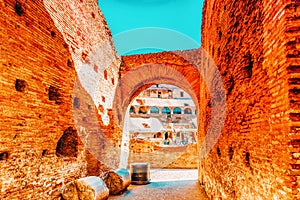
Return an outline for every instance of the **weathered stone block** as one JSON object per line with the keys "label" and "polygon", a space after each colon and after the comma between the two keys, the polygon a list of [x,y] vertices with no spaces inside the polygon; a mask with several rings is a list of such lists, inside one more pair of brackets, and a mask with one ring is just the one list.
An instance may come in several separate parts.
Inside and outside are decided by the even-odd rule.
{"label": "weathered stone block", "polygon": [[106,184],[109,189],[109,193],[112,194],[118,194],[126,190],[128,186],[129,186],[131,182],[130,175],[127,169],[122,169],[124,168],[113,171],[110,171],[105,174],[104,179],[104,180]]}
{"label": "weathered stone block", "polygon": [[104,200],[108,198],[109,194],[109,190],[102,179],[98,177],[94,176],[89,176],[91,177],[87,177],[76,180],[69,183],[64,186],[61,193],[64,200]]}

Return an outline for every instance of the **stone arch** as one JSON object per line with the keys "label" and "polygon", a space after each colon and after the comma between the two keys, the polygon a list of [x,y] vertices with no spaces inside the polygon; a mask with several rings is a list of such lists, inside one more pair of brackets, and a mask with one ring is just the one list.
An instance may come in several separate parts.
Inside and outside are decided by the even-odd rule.
{"label": "stone arch", "polygon": [[[176,86],[182,89],[189,94],[195,105],[198,112],[197,116],[198,132],[197,134],[199,147],[198,151],[201,158],[205,157],[211,150],[216,143],[223,126],[223,122],[225,118],[226,96],[223,81],[217,68],[206,52],[202,48],[187,51],[165,52],[153,54],[149,54],[126,56],[122,56],[122,62],[119,74],[119,81],[116,89],[113,106],[113,113],[115,125],[118,126],[118,130],[123,130],[123,132],[114,133],[116,138],[122,138],[121,152],[125,152],[122,148],[128,146],[128,143],[123,144],[124,135],[129,135],[128,127],[127,130],[128,134],[122,129],[129,123],[124,123],[126,117],[128,117],[128,107],[134,98],[142,91],[155,84],[168,84]],[[200,107],[200,97],[201,99],[201,110]],[[127,166],[118,166],[122,168]],[[218,118],[210,116],[218,116]]]}
{"label": "stone arch", "polygon": [[[126,126],[125,119],[129,118],[128,112],[130,103],[145,89],[155,84],[170,84],[181,88],[189,94],[197,107],[199,106],[199,96],[200,86],[199,82],[200,78],[200,74],[194,66],[173,53],[166,53],[172,57],[172,62],[179,62],[175,64],[167,63],[162,60],[157,62],[151,61],[149,63],[145,62],[132,64],[132,61],[138,61],[138,56],[149,56],[147,55],[138,55],[121,58],[123,61],[120,74],[120,79],[118,84],[116,90],[113,108],[115,118],[114,121],[120,128],[123,132],[116,133],[116,138],[122,138],[121,144],[120,167],[126,167],[128,161],[123,161],[125,156],[129,156],[129,152],[126,154],[126,149],[130,145],[126,142],[129,141],[129,130]],[[155,57],[159,58],[161,57],[156,55]],[[127,60],[128,58],[133,60]]]}
{"label": "stone arch", "polygon": [[182,109],[178,107],[176,107],[174,108],[172,113],[175,114],[182,114]]}
{"label": "stone arch", "polygon": [[[183,89],[190,95],[196,106],[198,108],[199,104],[198,103],[200,99],[200,83],[201,77],[200,73],[192,63],[188,62],[186,58],[200,55],[202,51],[196,50],[190,50],[192,51],[178,52],[165,52],[154,54],[135,55],[122,57],[122,63],[120,73],[120,79],[115,94],[113,110],[117,112],[114,113],[117,119],[117,123],[122,124],[122,116],[125,112],[130,102],[142,91],[155,84],[167,84],[174,85]],[[190,55],[186,56],[181,55],[186,53]]]}
{"label": "stone arch", "polygon": [[154,106],[149,109],[149,113],[154,114],[159,114],[160,112],[159,108],[155,106]]}
{"label": "stone arch", "polygon": [[193,114],[193,112],[191,108],[190,107],[186,107],[185,109],[184,107],[184,114]]}
{"label": "stone arch", "polygon": [[[117,87],[114,102],[114,116],[116,116],[116,123],[120,126],[122,126],[125,111],[130,103],[139,93],[147,88],[152,85],[157,84],[167,84],[174,85],[183,89],[190,95],[196,106],[200,105],[199,104],[199,84],[196,84],[195,79],[200,79],[200,75],[198,71],[191,65],[189,67],[183,66],[173,66],[156,63],[148,64],[136,66],[134,70],[123,71],[121,79],[119,83],[119,87]],[[188,72],[188,71],[195,75],[191,77]]]}
{"label": "stone arch", "polygon": [[171,109],[168,107],[163,107],[162,110],[162,114],[171,114]]}
{"label": "stone arch", "polygon": [[147,114],[149,111],[149,109],[145,106],[140,106],[138,112],[138,114]]}

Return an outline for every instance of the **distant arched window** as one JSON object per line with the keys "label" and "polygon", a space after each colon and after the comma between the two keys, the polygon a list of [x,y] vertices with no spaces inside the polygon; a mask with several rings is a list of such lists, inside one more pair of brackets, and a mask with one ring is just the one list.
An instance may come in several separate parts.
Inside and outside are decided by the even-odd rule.
{"label": "distant arched window", "polygon": [[158,114],[159,113],[159,109],[157,107],[153,107],[150,109],[150,113],[157,113]]}
{"label": "distant arched window", "polygon": [[175,107],[173,111],[173,114],[181,114],[181,109],[179,107]]}
{"label": "distant arched window", "polygon": [[135,110],[133,106],[131,106],[130,109],[129,113],[134,114],[135,114]]}
{"label": "distant arched window", "polygon": [[142,114],[147,114],[148,111],[146,107],[145,106],[141,106],[139,109],[139,112],[137,113]]}
{"label": "distant arched window", "polygon": [[168,107],[164,107],[162,110],[162,114],[171,114],[171,112],[169,108]]}
{"label": "distant arched window", "polygon": [[192,114],[192,110],[190,108],[186,108],[185,110],[184,108],[184,114]]}

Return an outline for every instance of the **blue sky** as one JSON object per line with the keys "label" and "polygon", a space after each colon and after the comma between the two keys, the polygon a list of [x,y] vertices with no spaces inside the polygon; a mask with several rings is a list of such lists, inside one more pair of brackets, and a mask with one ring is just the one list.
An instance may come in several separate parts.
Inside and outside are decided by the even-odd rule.
{"label": "blue sky", "polygon": [[99,0],[99,5],[106,18],[107,22],[111,29],[117,50],[122,55],[137,53],[142,53],[173,50],[196,48],[200,46],[200,36],[202,12],[203,0]]}

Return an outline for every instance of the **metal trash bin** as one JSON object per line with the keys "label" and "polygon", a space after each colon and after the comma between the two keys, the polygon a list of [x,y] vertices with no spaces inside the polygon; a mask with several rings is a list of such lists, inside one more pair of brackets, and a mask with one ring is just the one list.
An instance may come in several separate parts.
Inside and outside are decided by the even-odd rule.
{"label": "metal trash bin", "polygon": [[150,164],[148,163],[133,163],[130,165],[131,183],[134,184],[139,185],[148,184],[150,181]]}

